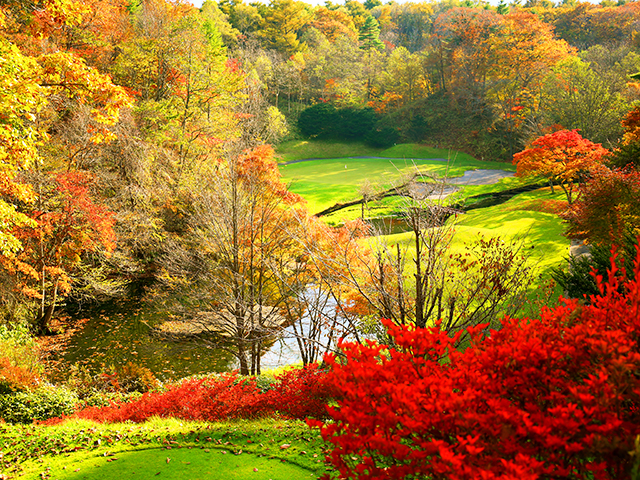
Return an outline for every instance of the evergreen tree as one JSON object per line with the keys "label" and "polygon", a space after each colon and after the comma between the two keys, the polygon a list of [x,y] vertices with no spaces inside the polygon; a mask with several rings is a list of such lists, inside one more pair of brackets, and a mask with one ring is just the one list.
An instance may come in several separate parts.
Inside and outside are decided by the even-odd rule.
{"label": "evergreen tree", "polygon": [[361,43],[360,48],[368,51],[373,49],[384,50],[384,43],[379,39],[380,29],[378,22],[373,16],[369,15],[360,29],[358,38]]}

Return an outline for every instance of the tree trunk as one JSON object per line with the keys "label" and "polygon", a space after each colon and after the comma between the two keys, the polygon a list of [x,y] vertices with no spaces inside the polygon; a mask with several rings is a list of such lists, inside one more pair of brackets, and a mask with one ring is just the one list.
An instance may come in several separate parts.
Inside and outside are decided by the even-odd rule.
{"label": "tree trunk", "polygon": [[50,327],[50,323],[56,306],[57,300],[57,292],[58,282],[56,281],[52,294],[51,300],[49,304],[45,306],[45,296],[46,294],[43,290],[43,298],[39,313],[39,316],[36,321],[36,327],[39,334],[47,335],[52,333]]}
{"label": "tree trunk", "polygon": [[55,308],[55,302],[49,303],[36,321],[37,333],[43,335],[47,335],[52,333],[50,326],[50,322],[54,312]]}
{"label": "tree trunk", "polygon": [[415,258],[414,262],[416,266],[416,273],[414,274],[416,295],[415,304],[415,323],[417,328],[424,328],[426,324],[426,320],[424,317],[424,308],[425,302],[423,294],[423,277],[421,261],[422,250],[421,239],[422,232],[421,227],[421,214],[418,209],[414,209],[413,215],[415,215],[413,222],[413,231],[415,238]]}
{"label": "tree trunk", "polygon": [[250,373],[246,354],[245,343],[244,339],[239,338],[237,342],[238,352],[237,356],[240,363],[240,374],[247,377]]}

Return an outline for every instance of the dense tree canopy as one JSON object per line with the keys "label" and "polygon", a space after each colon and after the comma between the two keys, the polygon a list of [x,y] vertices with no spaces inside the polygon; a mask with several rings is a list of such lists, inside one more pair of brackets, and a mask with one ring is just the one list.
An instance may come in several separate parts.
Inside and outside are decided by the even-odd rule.
{"label": "dense tree canopy", "polygon": [[[640,33],[640,2],[603,0],[600,4],[530,0],[492,5],[484,0],[395,2],[347,0],[316,6],[297,0],[205,0],[198,9],[186,0],[0,0],[0,400],[40,388],[34,342],[8,343],[5,338],[56,333],[55,314],[68,307],[125,298],[162,308],[162,328],[176,318],[184,328],[176,337],[194,339],[234,356],[242,376],[262,373],[262,355],[285,327],[294,331],[304,365],[326,358],[332,371],[315,368],[285,374],[279,386],[260,393],[257,381],[225,376],[220,381],[190,380],[132,402],[84,410],[88,419],[143,420],[154,414],[202,416],[221,398],[232,398],[227,411],[253,417],[261,412],[295,416],[324,414],[326,393],[334,393],[333,421],[320,427],[339,478],[519,478],[625,478],[633,461],[640,470],[640,355],[638,351],[640,259],[631,262],[640,231]],[[565,301],[521,321],[510,317],[537,306],[531,287],[539,281],[523,241],[486,235],[452,249],[457,204],[435,204],[429,197],[443,198],[441,179],[421,178],[417,169],[403,185],[378,187],[367,179],[357,186],[362,219],[329,228],[282,179],[272,143],[311,138],[366,142],[378,148],[404,142],[465,152],[483,161],[514,161],[518,177],[541,177],[564,190],[568,202],[551,200],[567,224],[565,234],[598,246],[592,263],[570,264],[575,277],[561,284],[574,296],[592,292],[592,297]],[[370,200],[393,192],[407,232],[383,238],[364,218]],[[147,369],[131,364],[117,368],[128,372],[146,388],[157,382]],[[616,262],[604,264],[612,245],[621,243],[630,279]],[[76,379],[94,394],[91,373],[78,366]],[[496,187],[478,188],[487,197],[513,180]],[[118,384],[115,368],[101,383]],[[1,421],[21,416],[10,406]],[[328,188],[317,196],[332,197],[336,192]],[[404,144],[392,152],[411,152]]]}
{"label": "dense tree canopy", "polygon": [[[592,142],[603,142],[615,152],[609,161],[625,165],[637,162],[637,141],[632,113],[622,129],[619,122],[640,94],[640,88],[630,75],[640,70],[639,42],[632,29],[640,14],[636,3],[613,6],[577,4],[494,7],[420,2],[400,4],[350,0],[317,7],[293,0],[249,4],[239,0],[205,1],[200,9],[183,2],[108,0],[35,0],[4,2],[0,8],[0,89],[0,253],[3,267],[2,306],[6,318],[28,318],[35,324],[55,297],[80,295],[74,286],[83,285],[82,298],[111,290],[105,286],[118,276],[130,280],[161,277],[161,262],[177,242],[187,249],[193,229],[204,178],[214,174],[228,142],[240,142],[246,150],[292,135],[362,138],[377,146],[408,140],[465,150],[485,159],[509,159],[517,150],[520,174],[541,173],[558,182],[572,199],[572,186],[605,151]],[[69,215],[59,181],[73,178],[91,222],[81,221],[82,214]],[[558,145],[539,145],[538,136],[552,141],[561,129],[574,131]],[[568,148],[578,128],[585,138]],[[66,219],[57,229],[50,228],[54,218]],[[86,275],[89,267],[101,275]]]}

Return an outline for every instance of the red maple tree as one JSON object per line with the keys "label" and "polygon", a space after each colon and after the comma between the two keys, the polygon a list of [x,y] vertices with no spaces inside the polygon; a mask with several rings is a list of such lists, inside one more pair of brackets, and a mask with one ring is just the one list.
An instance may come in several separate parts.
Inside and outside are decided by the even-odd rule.
{"label": "red maple tree", "polygon": [[584,138],[575,130],[560,130],[535,139],[528,148],[514,155],[513,162],[517,167],[517,176],[542,176],[559,185],[565,193],[570,204],[574,201],[574,186],[576,182],[581,183],[596,169],[601,168],[603,159],[611,153],[600,144],[596,144]]}
{"label": "red maple tree", "polygon": [[34,225],[14,229],[14,234],[21,242],[24,248],[19,253],[0,256],[0,266],[16,278],[16,289],[24,299],[38,305],[35,322],[39,331],[46,331],[50,320],[60,296],[66,295],[70,290],[74,270],[80,262],[83,253],[101,250],[109,254],[115,247],[114,219],[112,212],[96,201],[90,191],[92,177],[85,173],[74,171],[51,175],[43,178],[38,201],[26,214],[34,221]]}

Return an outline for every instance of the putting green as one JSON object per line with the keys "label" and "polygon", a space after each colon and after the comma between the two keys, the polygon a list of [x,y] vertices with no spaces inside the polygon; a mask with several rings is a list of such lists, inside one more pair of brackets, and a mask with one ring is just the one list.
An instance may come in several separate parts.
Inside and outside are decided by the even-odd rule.
{"label": "putting green", "polygon": [[234,454],[232,451],[219,448],[203,449],[196,447],[190,448],[184,447],[171,449],[159,448],[127,451],[114,454],[99,454],[95,452],[88,458],[84,455],[69,457],[67,462],[62,461],[44,471],[34,478],[45,478],[63,480],[150,479],[193,480],[231,480],[235,479],[268,480],[313,479],[317,478],[317,473],[278,458],[245,453]]}

